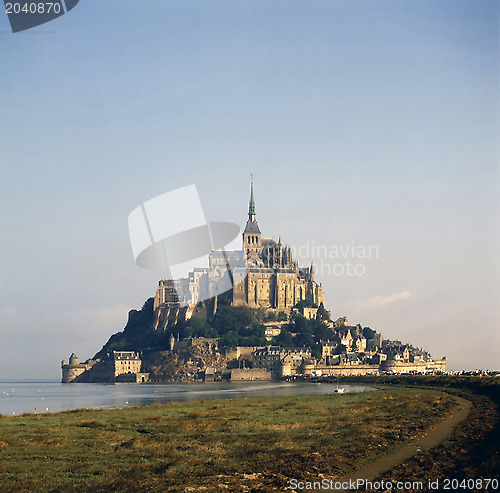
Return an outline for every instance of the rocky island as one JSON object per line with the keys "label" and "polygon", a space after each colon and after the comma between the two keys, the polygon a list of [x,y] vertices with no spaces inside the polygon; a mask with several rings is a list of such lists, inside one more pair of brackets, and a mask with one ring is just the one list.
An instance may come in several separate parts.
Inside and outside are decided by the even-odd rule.
{"label": "rocky island", "polygon": [[[264,380],[299,376],[341,375],[389,373],[421,373],[445,371],[446,357],[435,361],[426,350],[395,340],[384,340],[382,335],[368,327],[350,324],[345,316],[333,320],[325,308],[323,287],[315,281],[313,265],[301,268],[292,256],[292,249],[278,240],[262,237],[256,218],[254,194],[252,183],[247,223],[243,232],[242,250],[233,252],[215,251],[210,254],[208,268],[197,268],[186,278],[176,280],[161,279],[154,298],[148,299],[140,310],[131,310],[125,329],[111,336],[104,346],[93,358],[81,363],[75,354],[61,364],[63,382],[159,382],[205,380]],[[209,297],[199,294],[215,292],[222,279],[228,281],[231,287],[226,291]]]}

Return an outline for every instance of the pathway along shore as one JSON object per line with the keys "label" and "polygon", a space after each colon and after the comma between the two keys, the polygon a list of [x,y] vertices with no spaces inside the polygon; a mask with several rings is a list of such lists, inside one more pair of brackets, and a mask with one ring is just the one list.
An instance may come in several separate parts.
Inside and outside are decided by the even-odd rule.
{"label": "pathway along shore", "polygon": [[[427,451],[436,446],[450,436],[456,426],[461,422],[469,415],[472,405],[469,400],[459,397],[455,397],[458,405],[451,410],[448,418],[442,422],[435,425],[420,439],[413,442],[392,453],[381,458],[342,478],[333,480],[334,483],[340,483],[352,481],[355,482],[359,479],[367,481],[373,481],[380,475],[390,470],[404,461],[412,457],[418,453]],[[350,491],[349,489],[331,489],[340,493]]]}

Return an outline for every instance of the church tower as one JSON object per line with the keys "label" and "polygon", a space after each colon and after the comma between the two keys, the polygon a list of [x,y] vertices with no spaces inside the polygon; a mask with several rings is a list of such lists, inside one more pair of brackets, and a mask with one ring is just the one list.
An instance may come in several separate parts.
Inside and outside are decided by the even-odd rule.
{"label": "church tower", "polygon": [[248,259],[260,257],[262,252],[262,239],[260,230],[256,220],[255,207],[253,184],[253,179],[252,177],[251,188],[251,192],[249,206],[248,219],[243,234],[243,249]]}

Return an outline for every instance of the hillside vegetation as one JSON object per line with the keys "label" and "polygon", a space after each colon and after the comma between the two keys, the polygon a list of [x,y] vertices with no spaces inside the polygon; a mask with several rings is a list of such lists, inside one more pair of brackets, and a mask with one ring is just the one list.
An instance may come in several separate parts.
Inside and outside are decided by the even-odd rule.
{"label": "hillside vegetation", "polygon": [[[317,319],[310,320],[297,313],[293,313],[289,319],[283,311],[277,313],[260,308],[254,309],[244,306],[233,307],[221,300],[220,307],[213,316],[204,318],[194,316],[186,321],[181,321],[166,330],[154,330],[155,314],[153,308],[153,298],[147,300],[141,310],[132,310],[129,314],[129,320],[124,330],[111,336],[107,343],[94,357],[101,357],[107,352],[114,350],[163,351],[169,349],[169,340],[172,334],[181,340],[193,337],[217,338],[219,348],[233,348],[237,346],[263,346],[271,343],[287,347],[310,347],[314,357],[320,357],[321,349],[319,344],[321,340],[329,340],[333,335],[333,331],[325,322],[330,318],[322,303],[318,309]],[[281,334],[271,341],[266,340],[264,323],[287,322],[282,327]],[[374,331],[366,327],[362,333],[368,338],[373,338]]]}

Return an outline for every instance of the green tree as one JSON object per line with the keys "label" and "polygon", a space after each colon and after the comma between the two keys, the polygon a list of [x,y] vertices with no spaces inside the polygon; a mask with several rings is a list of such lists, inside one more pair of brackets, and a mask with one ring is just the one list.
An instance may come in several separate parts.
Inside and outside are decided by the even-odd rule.
{"label": "green tree", "polygon": [[320,344],[318,343],[316,343],[311,346],[310,345],[311,351],[312,358],[313,357],[317,359],[321,359],[322,355],[322,349]]}
{"label": "green tree", "polygon": [[265,309],[261,308],[256,308],[258,309],[254,309],[253,313],[256,320],[260,322],[264,321],[267,315],[267,313]]}
{"label": "green tree", "polygon": [[287,347],[294,347],[295,345],[294,338],[291,332],[289,332],[286,328],[282,328],[282,329],[279,335],[274,338],[274,340],[275,344],[280,346]]}
{"label": "green tree", "polygon": [[316,344],[316,342],[312,333],[313,332],[303,332],[298,334],[294,337],[294,341],[297,347],[301,347],[303,346],[308,347],[312,349]]}
{"label": "green tree", "polygon": [[186,323],[186,328],[191,329],[192,337],[210,337],[216,332],[214,328],[211,327],[207,320],[202,319],[195,317],[191,317]]}
{"label": "green tree", "polygon": [[251,325],[256,319],[255,315],[250,308],[243,306],[239,307],[224,307],[215,314],[210,321],[210,325],[216,329],[220,335],[223,335],[233,331],[238,333]]}
{"label": "green tree", "polygon": [[316,318],[318,319],[316,320],[326,321],[330,320],[330,314],[325,308],[323,302],[321,302],[318,308],[317,314]]}
{"label": "green tree", "polygon": [[290,330],[295,333],[302,333],[306,331],[310,330],[308,322],[301,314],[296,313],[293,317],[292,321],[290,324]]}
{"label": "green tree", "polygon": [[308,322],[311,329],[314,335],[315,340],[319,342],[319,341],[324,340],[330,340],[333,336],[333,330],[330,328],[323,322],[319,320],[310,320]]}
{"label": "green tree", "polygon": [[265,311],[261,309],[253,309],[243,306],[241,307],[223,307],[210,319],[210,324],[220,337],[219,344],[227,347],[244,346],[265,345],[267,341],[265,337],[265,327],[259,322],[265,316]]}
{"label": "green tree", "polygon": [[237,334],[233,333],[228,333],[226,334],[220,338],[219,343],[221,346],[229,348],[235,348],[237,347],[239,342],[239,338]]}
{"label": "green tree", "polygon": [[317,304],[313,303],[311,299],[308,299],[304,300],[300,300],[295,306],[295,308],[299,309],[299,310],[303,308],[317,308],[318,306]]}

